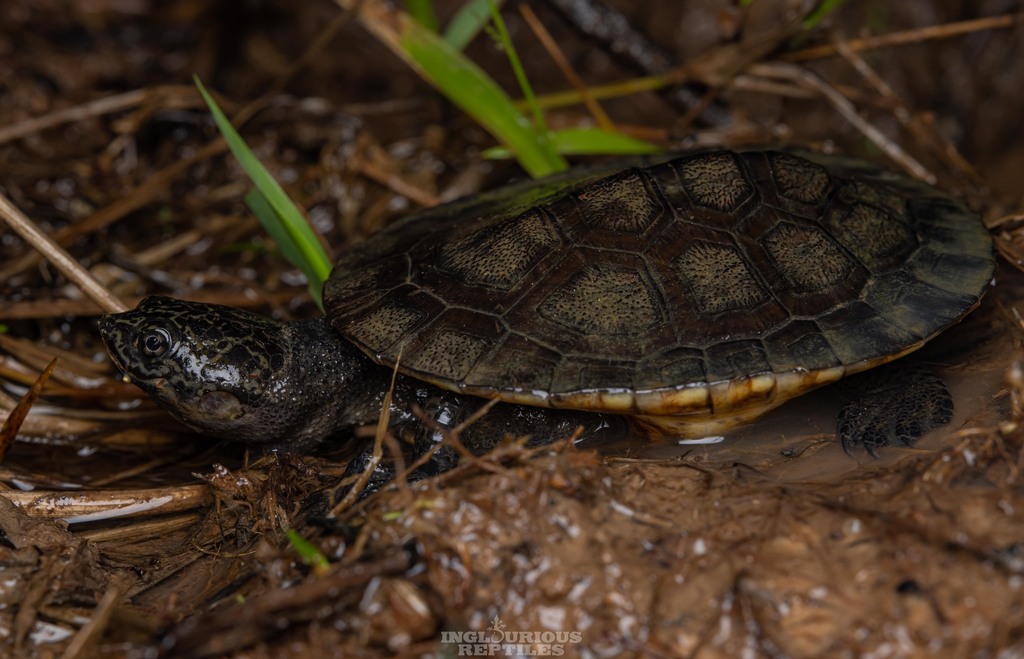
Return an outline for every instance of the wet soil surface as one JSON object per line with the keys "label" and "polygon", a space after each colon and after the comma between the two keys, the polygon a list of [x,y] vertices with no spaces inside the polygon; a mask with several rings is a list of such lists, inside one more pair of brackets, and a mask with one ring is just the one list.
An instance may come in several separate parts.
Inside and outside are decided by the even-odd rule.
{"label": "wet soil surface", "polygon": [[[992,292],[969,319],[928,346],[919,357],[943,373],[957,402],[954,421],[911,447],[847,456],[833,436],[840,395],[827,389],[800,398],[714,444],[636,439],[531,450],[513,441],[432,480],[394,483],[368,498],[346,500],[345,464],[376,431],[306,454],[263,455],[187,433],[116,376],[96,337],[97,308],[10,232],[0,232],[0,406],[10,410],[54,354],[59,364],[0,465],[0,654],[7,656],[482,656],[817,657],[1016,656],[1024,651],[1024,490],[1021,485],[1024,366],[1020,356],[1021,237],[1015,217],[1022,205],[1024,40],[1017,2],[854,2],[802,33],[804,3],[764,0],[745,10],[728,1],[614,3],[658,50],[624,58],[621,38],[608,45],[582,34],[565,20],[581,3],[530,3],[588,86],[683,66],[694,83],[681,91],[625,95],[604,102],[620,128],[674,150],[713,144],[791,144],[844,151],[884,162],[879,146],[850,122],[859,116],[983,213],[1004,257]],[[72,3],[15,0],[0,5],[0,190],[129,305],[150,292],[244,306],[283,318],[316,315],[301,276],[287,264],[241,203],[248,184],[221,144],[190,80],[194,72],[218,94],[227,113],[244,115],[241,133],[338,254],[406,212],[523,176],[514,165],[481,159],[492,138],[437,95],[351,15],[332,3],[99,1]],[[514,6],[503,10],[531,81],[541,93],[569,89]],[[506,61],[485,35],[467,51],[508,90],[516,89]],[[900,33],[906,42],[839,56],[830,43]],[[591,121],[581,105],[550,111],[554,127]],[[823,88],[848,98],[854,112],[844,113]],[[854,71],[860,64],[876,72],[884,86]],[[442,24],[458,6],[440,3]]]}

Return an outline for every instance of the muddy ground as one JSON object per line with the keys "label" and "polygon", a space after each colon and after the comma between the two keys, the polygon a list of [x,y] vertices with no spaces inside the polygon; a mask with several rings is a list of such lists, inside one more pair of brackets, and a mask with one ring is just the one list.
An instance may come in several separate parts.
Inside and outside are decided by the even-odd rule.
{"label": "muddy ground", "polygon": [[[309,453],[264,455],[188,433],[118,379],[97,340],[97,307],[10,231],[0,232],[0,406],[9,411],[53,355],[61,361],[0,466],[0,654],[7,656],[420,656],[562,654],[568,656],[1011,657],[1024,655],[1024,489],[1021,485],[1024,366],[1020,361],[1018,215],[1023,207],[1024,34],[1018,1],[852,1],[807,31],[799,28],[810,3],[758,0],[745,9],[730,1],[665,2],[614,2],[665,56],[640,58],[653,67],[683,66],[694,83],[679,91],[632,93],[603,102],[621,129],[675,150],[707,145],[790,144],[843,151],[887,163],[882,146],[899,146],[985,216],[1003,256],[995,288],[969,320],[925,350],[950,383],[957,404],[954,422],[911,448],[889,448],[879,458],[844,454],[833,437],[837,397],[827,389],[799,399],[715,445],[622,440],[591,451],[565,445],[536,452],[512,442],[437,479],[391,487],[354,503],[340,500],[351,443]],[[241,203],[248,184],[221,144],[190,81],[195,73],[218,94],[228,114],[244,112],[243,135],[338,254],[403,213],[523,176],[515,165],[481,159],[492,138],[446,102],[368,32],[360,18],[329,2],[93,0],[89,2],[13,0],[0,4],[0,190],[128,305],[152,292],[245,306],[283,318],[315,315],[301,276],[284,261]],[[588,86],[634,79],[651,72],[575,28],[546,2],[529,2]],[[541,94],[569,89],[513,5],[503,11],[532,82]],[[508,90],[516,89],[507,64],[485,35],[468,52]],[[555,127],[590,121],[585,108],[573,104],[548,112]],[[319,565],[303,561],[291,529],[322,553]],[[859,40],[897,34],[896,45]],[[456,3],[440,4],[442,24]]]}

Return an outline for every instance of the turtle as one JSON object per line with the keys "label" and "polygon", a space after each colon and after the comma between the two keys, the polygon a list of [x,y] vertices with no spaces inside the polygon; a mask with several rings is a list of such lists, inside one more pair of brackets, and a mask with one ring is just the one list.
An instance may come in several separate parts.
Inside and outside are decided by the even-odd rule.
{"label": "turtle", "polygon": [[[433,441],[493,399],[500,401],[460,437],[481,453],[504,435],[529,436],[537,444],[568,436],[641,431],[650,436],[701,437],[743,424],[798,395],[848,376],[886,364],[912,352],[977,307],[992,279],[995,262],[991,237],[976,212],[937,188],[864,160],[795,149],[752,148],[741,150],[716,149],[579,170],[501,188],[404,217],[339,257],[324,287],[324,316],[283,323],[249,311],[160,297],[147,297],[133,310],[101,317],[100,335],[118,369],[172,415],[199,432],[276,449],[302,449],[376,420],[388,400],[390,423],[400,435]],[[927,373],[921,378],[845,407],[836,426],[846,451],[912,442],[952,417],[952,402],[941,380]]]}

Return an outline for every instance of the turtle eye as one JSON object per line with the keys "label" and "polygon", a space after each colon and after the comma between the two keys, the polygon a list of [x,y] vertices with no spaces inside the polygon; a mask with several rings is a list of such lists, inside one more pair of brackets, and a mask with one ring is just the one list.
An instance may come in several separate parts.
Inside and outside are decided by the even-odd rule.
{"label": "turtle eye", "polygon": [[171,339],[169,333],[161,327],[147,331],[140,335],[138,344],[142,354],[148,357],[159,357],[165,354],[170,347]]}

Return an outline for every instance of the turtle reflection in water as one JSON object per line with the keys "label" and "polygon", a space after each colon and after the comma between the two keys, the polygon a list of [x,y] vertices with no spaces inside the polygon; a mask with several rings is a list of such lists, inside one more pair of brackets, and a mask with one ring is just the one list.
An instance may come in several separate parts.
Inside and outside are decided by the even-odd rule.
{"label": "turtle reflection in water", "polygon": [[[624,431],[627,421],[664,435],[698,437],[746,422],[797,395],[908,354],[976,307],[991,279],[994,265],[991,239],[976,213],[929,185],[857,160],[811,153],[754,150],[701,152],[648,166],[572,172],[447,204],[400,220],[339,259],[325,287],[326,317],[284,323],[236,309],[151,296],[132,311],[102,317],[99,329],[112,357],[124,374],[183,423],[205,434],[277,448],[301,448],[378,419],[395,363],[399,363],[389,417],[395,433],[422,448],[494,397],[503,401],[460,436],[470,449],[481,454],[505,435],[530,436],[536,444],[568,437],[581,426],[585,435]],[[845,406],[837,425],[845,449],[875,449],[894,442],[912,443],[928,429],[950,422],[953,402],[940,379],[920,367],[881,395],[875,390]],[[413,415],[416,406],[436,421],[429,427]]]}

